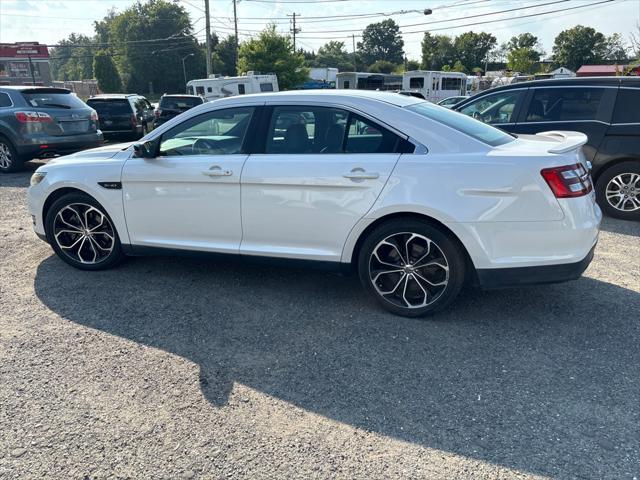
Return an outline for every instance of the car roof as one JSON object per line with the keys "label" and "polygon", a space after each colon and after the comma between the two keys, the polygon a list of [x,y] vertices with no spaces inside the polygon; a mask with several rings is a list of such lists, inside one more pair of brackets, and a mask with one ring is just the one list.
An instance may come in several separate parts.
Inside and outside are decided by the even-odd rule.
{"label": "car roof", "polygon": [[280,101],[333,101],[338,102],[343,101],[352,102],[355,100],[368,100],[382,102],[402,107],[425,101],[412,96],[402,95],[394,92],[374,91],[364,90],[338,89],[336,90],[300,90],[250,94],[223,98],[210,103],[227,102],[240,102],[246,99],[264,101],[268,103],[274,103]]}
{"label": "car roof", "polygon": [[7,89],[9,90],[23,92],[27,91],[32,90],[38,91],[42,93],[71,93],[71,91],[64,88],[40,86],[36,85],[4,85],[0,87],[1,90]]}
{"label": "car roof", "polygon": [[490,90],[493,92],[496,91],[517,88],[524,88],[540,86],[620,86],[622,85],[627,86],[640,87],[640,77],[631,76],[609,77],[580,77],[564,78],[536,80],[513,83],[506,85],[495,87],[479,93],[484,93]]}
{"label": "car roof", "polygon": [[89,98],[89,100],[98,99],[124,99],[135,96],[141,96],[137,94],[98,94],[100,95],[95,95]]}
{"label": "car roof", "polygon": [[192,98],[203,98],[198,95],[184,94],[163,94],[162,97],[167,97]]}

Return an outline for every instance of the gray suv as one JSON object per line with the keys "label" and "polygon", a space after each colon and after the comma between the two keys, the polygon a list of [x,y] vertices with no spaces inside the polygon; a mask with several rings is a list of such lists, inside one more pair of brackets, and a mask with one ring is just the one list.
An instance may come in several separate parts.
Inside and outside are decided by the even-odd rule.
{"label": "gray suv", "polygon": [[97,113],[68,89],[31,86],[1,86],[0,91],[0,172],[5,173],[19,170],[25,161],[35,158],[46,158],[61,154],[66,154],[99,146],[103,143],[103,136],[98,127]]}

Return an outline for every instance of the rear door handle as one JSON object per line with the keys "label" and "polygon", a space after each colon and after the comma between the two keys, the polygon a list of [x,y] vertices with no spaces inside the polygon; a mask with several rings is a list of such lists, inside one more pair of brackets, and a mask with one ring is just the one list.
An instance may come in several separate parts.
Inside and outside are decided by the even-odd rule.
{"label": "rear door handle", "polygon": [[350,172],[343,174],[343,177],[353,180],[378,179],[380,175],[376,172],[367,172],[361,168],[353,168]]}
{"label": "rear door handle", "polygon": [[212,166],[210,169],[202,171],[202,174],[205,175],[212,177],[230,176],[234,174],[232,170],[223,169],[219,166],[215,165],[217,166]]}

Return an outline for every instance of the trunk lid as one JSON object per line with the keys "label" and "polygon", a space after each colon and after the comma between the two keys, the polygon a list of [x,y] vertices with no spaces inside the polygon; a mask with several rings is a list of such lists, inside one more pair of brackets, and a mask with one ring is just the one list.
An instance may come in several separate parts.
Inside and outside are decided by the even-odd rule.
{"label": "trunk lid", "polygon": [[41,123],[43,133],[52,136],[64,136],[95,133],[98,127],[92,109],[74,94],[67,90],[42,88],[25,90],[22,94],[30,108],[39,113],[47,115],[52,120]]}

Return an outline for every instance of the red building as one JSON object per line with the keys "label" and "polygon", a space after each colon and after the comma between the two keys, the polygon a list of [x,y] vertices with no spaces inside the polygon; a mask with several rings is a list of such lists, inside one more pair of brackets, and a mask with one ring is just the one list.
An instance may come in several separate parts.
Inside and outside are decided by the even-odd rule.
{"label": "red building", "polygon": [[49,53],[46,45],[42,45],[37,42],[19,42],[17,43],[0,43],[0,85],[29,85],[33,84],[50,86],[52,81],[51,77],[49,61]]}
{"label": "red building", "polygon": [[631,75],[640,75],[640,65],[583,65],[577,70],[576,75],[579,77],[612,76]]}

